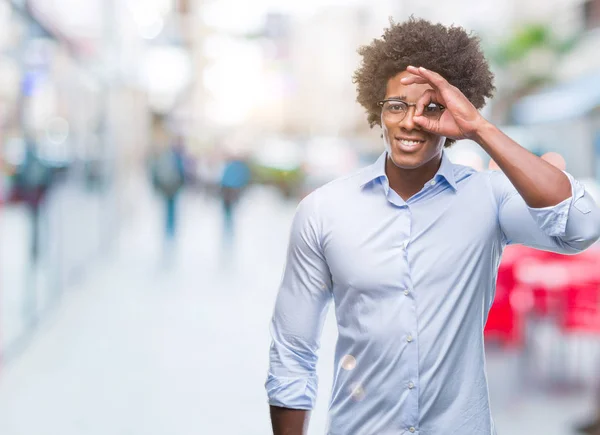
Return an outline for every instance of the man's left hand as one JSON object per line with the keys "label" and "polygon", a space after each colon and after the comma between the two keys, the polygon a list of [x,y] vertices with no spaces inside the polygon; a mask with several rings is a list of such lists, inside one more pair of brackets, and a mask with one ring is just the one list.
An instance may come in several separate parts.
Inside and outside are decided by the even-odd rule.
{"label": "man's left hand", "polygon": [[[401,79],[401,84],[408,85],[416,83],[421,84],[429,84],[433,89],[426,91],[418,101],[413,120],[418,125],[425,130],[435,134],[457,140],[466,138],[474,139],[480,130],[487,121],[459,89],[451,84],[439,74],[421,67],[408,66],[407,71],[413,75]],[[432,102],[442,105],[446,108],[438,120],[433,120],[423,116],[423,109]]]}

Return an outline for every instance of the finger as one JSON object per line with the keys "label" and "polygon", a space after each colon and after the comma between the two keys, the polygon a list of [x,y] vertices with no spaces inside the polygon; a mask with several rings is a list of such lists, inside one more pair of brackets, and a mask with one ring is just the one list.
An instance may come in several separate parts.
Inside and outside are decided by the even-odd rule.
{"label": "finger", "polygon": [[426,73],[426,69],[422,67],[408,66],[406,70],[408,72],[414,76],[419,77],[426,80],[427,82],[428,83],[433,84],[433,83]]}
{"label": "finger", "polygon": [[414,75],[410,75],[412,76],[408,76],[401,79],[401,83],[404,85],[419,84],[428,84],[429,82],[428,80],[422,77]]}
{"label": "finger", "polygon": [[423,116],[416,116],[416,114],[413,118],[413,122],[414,122],[419,125],[422,129],[432,133],[437,134],[439,131],[439,121],[434,120],[427,118]]}
{"label": "finger", "polygon": [[419,98],[416,103],[415,116],[423,116],[424,108],[433,102],[438,104],[436,92],[432,89],[427,89]]}
{"label": "finger", "polygon": [[420,73],[418,75],[427,79],[434,85],[439,88],[447,88],[451,86],[449,82],[443,77],[439,74],[433,71],[427,69],[423,67],[419,67],[418,70]]}
{"label": "finger", "polygon": [[435,72],[422,67],[408,66],[407,71],[414,75],[418,76],[427,80],[427,82],[433,87],[435,87],[441,90],[449,90],[452,86],[444,77],[439,74]]}
{"label": "finger", "polygon": [[407,66],[406,70],[411,73],[416,75],[421,76],[421,74],[418,67],[417,67],[410,65],[408,66]]}

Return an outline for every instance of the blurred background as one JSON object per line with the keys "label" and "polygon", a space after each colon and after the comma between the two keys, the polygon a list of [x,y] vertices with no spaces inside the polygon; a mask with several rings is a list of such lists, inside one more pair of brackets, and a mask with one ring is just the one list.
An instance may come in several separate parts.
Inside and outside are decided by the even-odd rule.
{"label": "blurred background", "polygon": [[[412,2],[401,0],[253,0],[0,0],[0,431],[3,435],[60,434],[269,434],[270,428],[264,383],[267,371],[269,338],[268,327],[283,266],[289,228],[297,202],[316,187],[374,161],[383,149],[378,130],[369,130],[363,109],[357,104],[351,77],[359,62],[356,48],[381,34],[390,16],[399,22],[413,15],[476,31],[496,75],[497,93],[483,114],[532,151],[566,167],[598,199],[600,172],[600,0],[467,0]],[[569,258],[516,247],[507,249],[499,274],[497,296],[486,330],[492,409],[500,434],[566,435],[583,425],[592,433],[600,410],[600,254],[595,246],[583,255]],[[336,326],[332,310],[323,334],[320,364],[320,394],[309,433],[324,433],[331,382]],[[451,160],[485,170],[491,162],[475,143],[461,141],[450,150]]]}

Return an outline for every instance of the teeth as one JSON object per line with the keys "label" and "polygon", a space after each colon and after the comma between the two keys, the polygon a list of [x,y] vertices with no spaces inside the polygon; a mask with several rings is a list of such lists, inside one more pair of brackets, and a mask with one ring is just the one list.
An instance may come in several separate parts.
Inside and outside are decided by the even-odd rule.
{"label": "teeth", "polygon": [[420,141],[414,141],[404,140],[400,140],[400,141],[403,145],[412,146],[416,145],[418,144],[422,142]]}

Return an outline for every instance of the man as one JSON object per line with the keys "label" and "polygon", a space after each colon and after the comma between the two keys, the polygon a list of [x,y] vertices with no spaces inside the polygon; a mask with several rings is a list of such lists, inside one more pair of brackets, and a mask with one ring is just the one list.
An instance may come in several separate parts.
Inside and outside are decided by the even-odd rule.
{"label": "man", "polygon": [[177,217],[177,200],[178,196],[185,184],[184,142],[182,136],[176,136],[173,141],[164,145],[164,148],[160,149],[153,159],[151,168],[153,184],[164,200],[165,221],[165,239],[168,243],[172,243],[176,237]]}
{"label": "man", "polygon": [[243,192],[249,186],[251,174],[249,166],[241,156],[232,155],[227,160],[224,166],[221,178],[221,196],[223,207],[223,217],[225,241],[228,243],[232,241],[234,228],[234,210]]}
{"label": "man", "polygon": [[54,174],[52,168],[40,157],[38,148],[34,138],[30,135],[26,135],[25,142],[25,154],[23,162],[16,170],[14,174],[14,190],[19,199],[23,200],[28,207],[31,218],[31,235],[30,256],[32,263],[36,263],[39,259],[39,254],[41,237],[40,230],[40,223],[42,216],[44,204],[54,180]]}
{"label": "man", "polygon": [[[600,212],[581,184],[568,175],[524,149],[483,118],[478,110],[493,91],[492,76],[476,37],[468,35],[462,28],[435,25],[426,21],[414,19],[390,26],[380,38],[361,48],[362,64],[354,76],[360,103],[367,109],[369,124],[382,126],[385,151],[372,166],[319,188],[301,202],[293,219],[287,261],[273,316],[269,375],[266,383],[275,435],[300,435],[307,432],[309,410],[314,406],[317,388],[316,365],[320,334],[329,301],[334,300],[339,332],[328,435],[377,435],[400,434],[443,435],[488,435],[496,433],[489,406],[485,362],[483,330],[494,295],[497,269],[504,246],[515,243],[563,253],[579,253],[600,238]],[[482,172],[450,163],[443,149],[463,137],[476,141],[503,170]]]}

